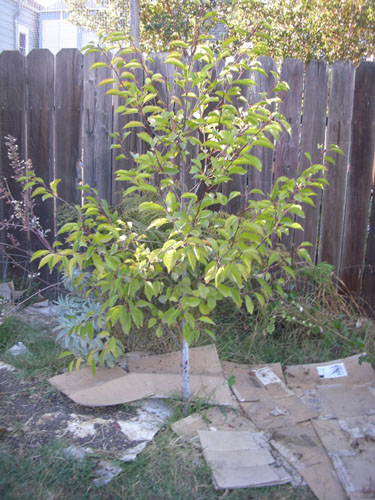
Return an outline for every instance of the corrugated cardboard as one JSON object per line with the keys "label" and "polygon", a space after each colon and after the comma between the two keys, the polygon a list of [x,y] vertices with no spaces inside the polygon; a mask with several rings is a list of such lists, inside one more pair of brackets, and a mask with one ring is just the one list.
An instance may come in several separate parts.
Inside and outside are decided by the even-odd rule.
{"label": "corrugated cardboard", "polygon": [[247,402],[241,403],[241,406],[249,417],[260,430],[275,429],[279,427],[284,427],[291,426],[297,423],[309,420],[319,415],[318,412],[304,404],[298,397],[295,396],[276,400],[271,398],[264,398],[257,402]]}
{"label": "corrugated cardboard", "polygon": [[234,377],[234,382],[231,386],[232,391],[240,402],[249,402],[258,401],[266,396],[270,396],[276,399],[280,399],[295,395],[286,385],[283,380],[282,369],[280,363],[268,365],[241,365],[225,362],[223,364],[224,371],[227,378]]}
{"label": "corrugated cardboard", "polygon": [[326,386],[318,386],[316,390],[308,390],[304,392],[300,399],[307,405],[319,412],[322,417],[326,419],[333,418],[342,418],[365,415],[371,415],[375,413],[375,387],[367,384],[353,386],[341,384],[332,385]]}
{"label": "corrugated cardboard", "polygon": [[283,467],[278,467],[268,447],[267,441],[263,433],[254,433],[238,431],[198,431],[199,436],[205,458],[212,471],[216,487],[227,489],[282,484],[290,481],[291,477]]}
{"label": "corrugated cardboard", "polygon": [[254,370],[261,369],[265,367],[271,368],[274,373],[283,381],[283,372],[281,363],[257,364],[242,364],[226,361],[222,361],[221,364],[225,373],[229,377],[235,374],[235,372],[239,372],[243,371],[245,374],[249,372],[249,370]]}
{"label": "corrugated cardboard", "polygon": [[[156,356],[129,361],[129,368],[137,371],[128,373],[119,367],[111,368],[97,368],[95,377],[92,376],[91,371],[88,367],[83,367],[77,372],[63,374],[49,379],[50,383],[77,403],[88,406],[105,406],[120,404],[137,400],[152,396],[163,398],[181,393],[182,379],[180,361],[180,353],[172,353],[164,356]],[[207,347],[192,349],[191,358],[193,371],[190,376],[191,389],[195,397],[203,398],[214,404],[236,406],[237,402],[232,396],[226,380],[220,366],[215,346],[207,346]]]}
{"label": "corrugated cardboard", "polygon": [[[201,375],[195,374],[190,374],[190,380],[191,390],[195,398],[202,398],[213,404],[217,404],[227,406],[237,406],[237,402],[232,396],[228,384],[223,375],[217,373],[215,374],[205,374]],[[162,373],[137,373],[132,375],[137,375],[152,392],[154,397],[163,398],[172,396],[181,393],[182,381],[181,374],[176,374],[170,373],[166,374]]]}
{"label": "corrugated cardboard", "polygon": [[[181,374],[181,351],[162,355],[143,357],[140,359],[129,359],[128,364],[129,372],[146,373]],[[190,374],[222,374],[223,370],[219,360],[215,345],[210,345],[202,347],[196,348],[191,348],[189,352],[190,370]]]}
{"label": "corrugated cardboard", "polygon": [[[314,421],[313,425],[326,449],[332,461],[338,476],[347,494],[351,498],[375,498],[375,443],[373,434],[373,430],[375,425],[375,417],[356,417],[347,419],[325,421],[319,420]],[[369,432],[365,431],[370,427]]]}
{"label": "corrugated cardboard", "polygon": [[345,500],[346,496],[323,446],[315,432],[311,422],[306,422],[301,424],[297,424],[292,427],[278,429],[272,433],[271,440],[271,444],[302,476],[319,500]]}
{"label": "corrugated cardboard", "polygon": [[[334,385],[341,384],[349,385],[368,384],[375,384],[375,374],[370,364],[366,362],[359,364],[359,358],[363,355],[355,355],[350,357],[332,361],[325,363],[321,363],[287,366],[285,373],[288,387],[294,391],[299,390],[305,390],[314,389],[318,386]],[[321,378],[318,369],[324,367],[335,366],[343,364],[347,373],[347,376],[334,376],[331,378]]]}
{"label": "corrugated cardboard", "polygon": [[70,375],[66,373],[49,379],[49,382],[75,402],[82,405],[94,407],[99,406],[108,406],[121,404],[145,398],[153,395],[153,391],[142,379],[138,374],[132,374],[124,372],[121,368],[98,368],[95,377],[92,376],[91,371],[88,367],[83,367],[78,372],[74,372]]}
{"label": "corrugated cardboard", "polygon": [[257,430],[254,424],[240,412],[229,408],[219,407],[215,406],[199,413],[196,413],[178,421],[172,424],[172,430],[177,434],[189,440],[194,439],[197,435],[197,430],[204,430],[231,431],[235,430],[240,431],[256,432]]}

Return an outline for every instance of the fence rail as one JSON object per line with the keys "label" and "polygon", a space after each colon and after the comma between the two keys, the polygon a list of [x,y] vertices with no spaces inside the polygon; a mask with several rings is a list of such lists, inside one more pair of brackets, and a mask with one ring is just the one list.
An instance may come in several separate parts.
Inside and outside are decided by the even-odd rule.
{"label": "fence rail", "polygon": [[[375,309],[375,209],[372,199],[375,141],[375,62],[363,62],[356,68],[349,62],[336,62],[329,68],[324,61],[313,61],[305,66],[300,60],[286,59],[281,66],[281,79],[289,83],[290,91],[284,93],[280,111],[290,123],[293,132],[291,137],[284,133],[274,151],[259,148],[256,154],[262,161],[263,169],[260,173],[250,168],[247,176],[233,176],[233,180],[224,187],[226,191],[257,188],[270,193],[275,179],[282,175],[294,177],[308,166],[308,161],[303,152],[310,152],[313,162],[318,162],[321,154],[320,145],[339,144],[345,156],[335,155],[336,166],[329,166],[326,176],[329,183],[323,194],[317,196],[315,207],[306,206],[306,217],[303,222],[304,232],[291,233],[283,242],[289,248],[303,240],[312,242],[311,255],[316,262],[326,261],[332,264],[350,291],[364,297]],[[33,49],[26,58],[16,51],[4,51],[0,55],[0,175],[9,179],[10,187],[17,192],[17,188],[12,180],[4,139],[9,134],[17,138],[22,157],[31,158],[37,175],[49,181],[60,177],[59,194],[68,202],[80,203],[80,192],[75,189],[82,179],[98,190],[100,196],[112,204],[118,201],[121,185],[115,182],[115,171],[132,166],[132,159],[116,162],[110,150],[111,141],[109,134],[133,119],[132,115],[122,116],[114,113],[115,101],[105,95],[105,87],[97,87],[98,82],[110,75],[108,67],[89,72],[89,67],[101,57],[97,54],[82,55],[77,49],[63,49],[55,57],[46,49]],[[268,73],[268,78],[256,72],[257,88],[245,96],[254,103],[262,93],[272,90],[272,71],[277,68],[272,58],[262,58],[262,65]],[[153,69],[162,74],[173,87],[173,68],[163,63],[163,56],[159,54],[154,57]],[[54,208],[51,204],[36,208],[45,228],[54,229]],[[142,152],[143,145],[134,132],[126,140],[126,148],[130,151]],[[165,100],[169,99],[168,84],[157,89]],[[0,204],[0,218],[7,217],[7,207]],[[230,208],[234,212],[237,208],[235,198]]]}

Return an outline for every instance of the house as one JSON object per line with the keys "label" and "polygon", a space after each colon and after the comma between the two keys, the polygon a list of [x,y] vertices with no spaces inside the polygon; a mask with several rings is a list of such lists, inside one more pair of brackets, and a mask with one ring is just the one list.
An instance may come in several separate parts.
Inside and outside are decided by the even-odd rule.
{"label": "house", "polygon": [[[34,48],[47,48],[55,55],[61,48],[76,48],[81,49],[91,41],[95,39],[95,33],[68,22],[69,14],[67,4],[62,0],[58,0],[48,7],[44,7],[35,0],[0,0],[0,53],[4,50],[20,50],[25,56]],[[97,8],[93,2],[93,9]]]}
{"label": "house", "polygon": [[[76,48],[81,49],[91,41],[95,39],[95,33],[75,25],[69,22],[69,13],[67,5],[63,0],[58,0],[51,5],[42,9],[39,15],[39,48],[48,48],[51,52],[55,54],[62,48]],[[93,9],[97,7],[93,5]]]}
{"label": "house", "polygon": [[4,50],[19,50],[25,55],[34,48],[39,47],[39,40],[38,36],[39,28],[39,13],[42,8],[40,4],[34,0],[0,0],[0,14],[1,18],[0,27],[0,52]]}

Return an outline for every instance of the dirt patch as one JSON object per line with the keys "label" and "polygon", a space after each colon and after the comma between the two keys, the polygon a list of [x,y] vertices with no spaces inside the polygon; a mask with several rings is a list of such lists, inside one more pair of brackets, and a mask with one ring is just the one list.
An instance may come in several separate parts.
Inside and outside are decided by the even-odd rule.
{"label": "dirt patch", "polygon": [[42,446],[53,440],[61,439],[68,444],[89,448],[96,454],[107,456],[117,456],[131,450],[145,441],[144,436],[123,432],[125,424],[139,419],[140,408],[122,405],[102,408],[89,408],[78,405],[49,385],[47,381],[37,382],[30,380],[23,380],[17,371],[1,368],[0,373],[0,441],[16,453],[22,453],[24,449],[35,448]]}

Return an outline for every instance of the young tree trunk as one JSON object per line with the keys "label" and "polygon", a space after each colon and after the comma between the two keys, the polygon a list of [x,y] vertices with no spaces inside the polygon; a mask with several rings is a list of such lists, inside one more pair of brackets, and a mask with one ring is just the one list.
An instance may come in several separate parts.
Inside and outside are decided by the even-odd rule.
{"label": "young tree trunk", "polygon": [[188,342],[184,339],[182,339],[182,357],[181,361],[182,373],[182,397],[183,401],[187,401],[191,398],[190,375],[189,349]]}

